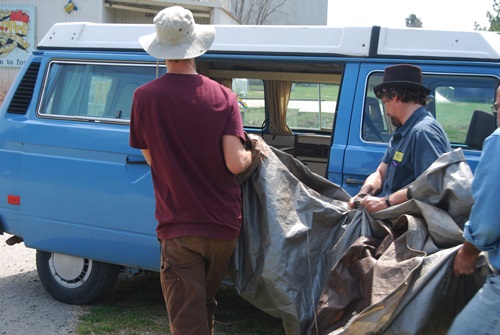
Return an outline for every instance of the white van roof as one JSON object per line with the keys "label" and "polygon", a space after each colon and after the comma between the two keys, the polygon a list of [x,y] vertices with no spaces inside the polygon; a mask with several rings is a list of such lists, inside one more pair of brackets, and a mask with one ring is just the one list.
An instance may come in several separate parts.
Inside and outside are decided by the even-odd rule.
{"label": "white van roof", "polygon": [[[216,39],[209,52],[285,53],[302,54],[330,54],[365,57],[402,56],[421,57],[482,59],[495,60],[500,59],[500,34],[492,32],[478,31],[453,31],[431,30],[419,28],[355,27],[309,26],[256,26],[216,25]],[[81,22],[77,23],[56,23],[38,45],[38,49],[71,49],[142,50],[137,38],[155,32],[154,25],[124,24],[103,24]]]}

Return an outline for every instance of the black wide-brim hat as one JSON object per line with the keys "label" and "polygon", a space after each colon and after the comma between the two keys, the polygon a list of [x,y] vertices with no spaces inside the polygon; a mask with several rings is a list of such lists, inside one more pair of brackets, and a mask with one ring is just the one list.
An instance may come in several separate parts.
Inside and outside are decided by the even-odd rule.
{"label": "black wide-brim hat", "polygon": [[420,67],[412,65],[406,64],[399,64],[397,65],[393,65],[385,68],[384,75],[382,83],[375,86],[373,90],[375,94],[376,93],[386,87],[405,88],[424,92],[426,95],[430,93],[430,90],[426,87],[422,85],[422,71]]}

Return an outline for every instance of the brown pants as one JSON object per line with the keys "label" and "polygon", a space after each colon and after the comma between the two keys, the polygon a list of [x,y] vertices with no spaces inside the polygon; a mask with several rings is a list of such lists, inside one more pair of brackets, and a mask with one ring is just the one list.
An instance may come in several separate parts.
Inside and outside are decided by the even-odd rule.
{"label": "brown pants", "polygon": [[236,240],[230,241],[210,239],[199,237],[180,237],[161,241],[161,283],[169,317],[171,334],[176,335],[208,335],[213,333],[214,316],[217,304],[214,296],[220,287],[223,279],[227,273],[229,262],[236,245]]}

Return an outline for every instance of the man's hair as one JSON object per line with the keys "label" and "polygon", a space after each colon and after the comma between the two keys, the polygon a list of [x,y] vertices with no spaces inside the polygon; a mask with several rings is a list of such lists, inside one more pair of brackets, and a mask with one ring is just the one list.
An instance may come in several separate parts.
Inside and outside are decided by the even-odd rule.
{"label": "man's hair", "polygon": [[382,89],[375,92],[377,98],[380,99],[386,97],[390,99],[397,96],[402,102],[413,102],[424,106],[428,103],[429,99],[428,95],[424,91],[416,90],[412,90],[404,88],[396,87],[386,87]]}

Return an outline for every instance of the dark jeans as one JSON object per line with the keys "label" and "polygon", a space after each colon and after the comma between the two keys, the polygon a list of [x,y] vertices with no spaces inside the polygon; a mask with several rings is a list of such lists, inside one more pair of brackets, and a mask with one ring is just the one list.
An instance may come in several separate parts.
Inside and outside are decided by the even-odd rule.
{"label": "dark jeans", "polygon": [[199,237],[180,237],[161,241],[161,282],[170,322],[170,330],[173,335],[204,335],[213,334],[214,316],[217,304],[214,296],[220,287],[223,279],[227,273],[229,262],[236,245],[236,240],[231,241],[210,239]]}

